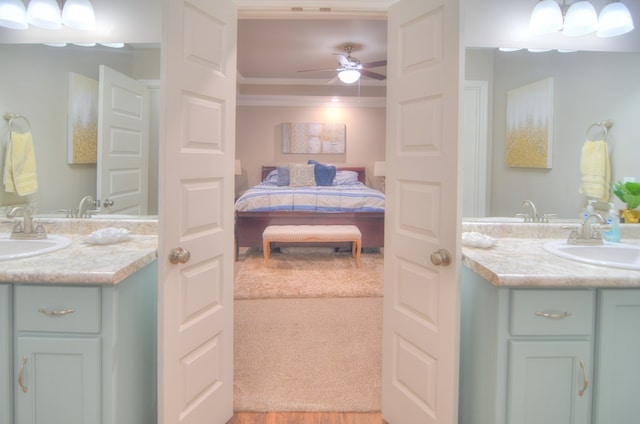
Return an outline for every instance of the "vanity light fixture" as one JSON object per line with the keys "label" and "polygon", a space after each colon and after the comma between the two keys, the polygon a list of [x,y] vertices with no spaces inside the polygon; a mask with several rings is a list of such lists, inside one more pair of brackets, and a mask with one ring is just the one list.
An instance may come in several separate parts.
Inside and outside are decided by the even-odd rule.
{"label": "vanity light fixture", "polygon": [[96,26],[94,10],[89,0],[66,0],[61,10],[57,0],[30,0],[26,9],[22,0],[0,0],[0,25],[12,29],[27,29],[29,25],[47,29],[61,29],[63,25],[74,29],[83,30],[95,30]]}
{"label": "vanity light fixture", "polygon": [[566,0],[562,0],[562,6],[554,0],[540,0],[533,9],[529,23],[530,31],[535,34],[545,34],[560,31],[565,35],[570,37],[586,35],[596,32],[597,37],[612,37],[624,34],[634,29],[633,20],[627,7],[618,0],[610,1],[602,10],[598,16],[595,9],[591,3],[585,0],[575,1],[567,7]]}
{"label": "vanity light fixture", "polygon": [[347,69],[339,72],[338,75],[339,79],[344,83],[349,84],[356,82],[360,77],[360,72],[354,69]]}
{"label": "vanity light fixture", "polygon": [[21,0],[0,0],[0,26],[2,26],[11,29],[27,29],[28,27],[26,15],[26,9]]}

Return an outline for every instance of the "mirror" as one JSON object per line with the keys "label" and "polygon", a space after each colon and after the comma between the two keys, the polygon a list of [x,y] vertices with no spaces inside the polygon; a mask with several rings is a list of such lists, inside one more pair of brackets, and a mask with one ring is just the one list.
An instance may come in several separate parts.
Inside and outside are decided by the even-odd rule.
{"label": "mirror", "polygon": [[[40,214],[58,213],[62,210],[76,209],[82,196],[96,194],[96,164],[67,164],[67,151],[68,73],[73,72],[98,80],[99,65],[105,65],[135,79],[146,83],[150,88],[151,97],[150,126],[148,215],[157,215],[157,177],[160,59],[160,46],[151,44],[128,45],[121,49],[100,46],[86,47],[71,45],[59,48],[36,44],[0,44],[0,55],[3,59],[3,65],[0,69],[0,111],[22,114],[30,121],[36,158],[38,178],[38,192],[30,196]],[[2,145],[0,156],[4,168],[4,152],[8,135],[7,121],[0,122],[0,138]],[[24,200],[0,190],[0,205],[13,204]]]}
{"label": "mirror", "polygon": [[[510,217],[526,212],[521,205],[525,199],[534,201],[539,213],[557,214],[561,219],[579,219],[587,199],[578,192],[580,181],[580,160],[581,150],[587,136],[587,129],[594,123],[609,119],[614,123],[608,134],[610,146],[611,180],[616,181],[628,177],[640,178],[640,171],[636,160],[639,138],[638,112],[640,108],[640,53],[588,52],[561,53],[557,52],[533,53],[523,50],[506,54],[494,49],[467,49],[465,67],[466,81],[488,81],[487,111],[487,176],[486,210],[479,216]],[[554,81],[552,165],[550,169],[516,168],[505,166],[506,111],[506,91],[551,77]],[[474,195],[473,188],[464,187],[464,198]],[[612,195],[609,200],[619,208],[622,204]],[[597,133],[590,133],[589,138],[602,136]]]}

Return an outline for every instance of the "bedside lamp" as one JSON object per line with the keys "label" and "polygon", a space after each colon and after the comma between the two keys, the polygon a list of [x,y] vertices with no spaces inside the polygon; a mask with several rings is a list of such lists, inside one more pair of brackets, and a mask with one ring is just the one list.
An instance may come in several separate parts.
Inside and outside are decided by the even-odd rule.
{"label": "bedside lamp", "polygon": [[376,161],[374,164],[374,176],[379,177],[380,177],[382,184],[382,190],[384,193],[385,189],[385,174],[386,176],[385,168],[385,162],[383,161]]}
{"label": "bedside lamp", "polygon": [[249,188],[248,185],[248,177],[245,170],[245,173],[243,171],[240,160],[235,160],[234,175],[235,173],[235,197],[236,199]]}
{"label": "bedside lamp", "polygon": [[241,175],[242,173],[241,161],[239,160],[235,160],[235,175]]}

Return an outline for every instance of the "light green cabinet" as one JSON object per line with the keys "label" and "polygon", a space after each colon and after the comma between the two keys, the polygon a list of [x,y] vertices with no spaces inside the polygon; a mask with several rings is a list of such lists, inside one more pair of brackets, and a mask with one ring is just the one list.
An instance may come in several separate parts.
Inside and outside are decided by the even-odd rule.
{"label": "light green cabinet", "polygon": [[13,376],[11,340],[12,336],[12,296],[11,292],[12,286],[7,284],[0,284],[0,423],[11,423],[13,414],[13,397],[12,393],[13,389]]}
{"label": "light green cabinet", "polygon": [[640,290],[626,289],[609,289],[600,291],[599,295],[598,312],[599,316],[597,334],[597,367],[594,408],[594,424],[635,424],[639,422],[640,412],[640,400],[638,388],[640,384]]}
{"label": "light green cabinet", "polygon": [[[153,424],[157,423],[156,336],[156,264],[152,263],[118,284],[107,286],[65,286],[28,284],[9,286],[13,292],[7,298],[13,309],[10,339],[12,343],[10,379],[13,402],[13,420],[6,420],[18,424],[43,424],[47,423],[86,424]],[[3,297],[0,290],[0,303]]]}
{"label": "light green cabinet", "polygon": [[596,291],[592,289],[534,289],[495,287],[468,269],[463,267],[461,333],[460,424],[548,424],[589,423],[591,419],[593,359],[595,329]]}

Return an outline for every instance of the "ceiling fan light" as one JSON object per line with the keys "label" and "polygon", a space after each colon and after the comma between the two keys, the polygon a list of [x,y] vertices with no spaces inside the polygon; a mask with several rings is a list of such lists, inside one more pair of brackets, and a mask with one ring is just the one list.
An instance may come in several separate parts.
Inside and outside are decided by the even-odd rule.
{"label": "ceiling fan light", "polygon": [[571,5],[567,11],[564,22],[563,34],[567,36],[580,36],[589,34],[596,31],[598,24],[598,17],[594,7],[587,1],[577,1]]}
{"label": "ceiling fan light", "polygon": [[360,73],[356,70],[352,69],[347,69],[339,72],[338,75],[339,79],[344,83],[349,84],[356,82],[360,77]]}
{"label": "ceiling fan light", "polygon": [[27,29],[28,27],[25,7],[21,0],[0,0],[0,26],[2,26],[11,29]]}
{"label": "ceiling fan light", "polygon": [[532,33],[537,34],[544,34],[554,32],[561,30],[563,21],[561,8],[555,0],[541,0],[535,6],[530,18],[529,26]]}
{"label": "ceiling fan light", "polygon": [[62,23],[66,26],[80,30],[95,30],[96,26],[95,21],[95,15],[94,10],[89,0],[66,0],[62,12]]}
{"label": "ceiling fan light", "polygon": [[629,10],[623,3],[616,1],[606,5],[600,13],[598,21],[598,29],[596,35],[603,38],[621,35],[632,31],[634,28],[633,20]]}
{"label": "ceiling fan light", "polygon": [[59,29],[62,27],[61,18],[61,12],[56,0],[30,0],[27,10],[27,22],[31,25],[42,28],[49,29]]}

